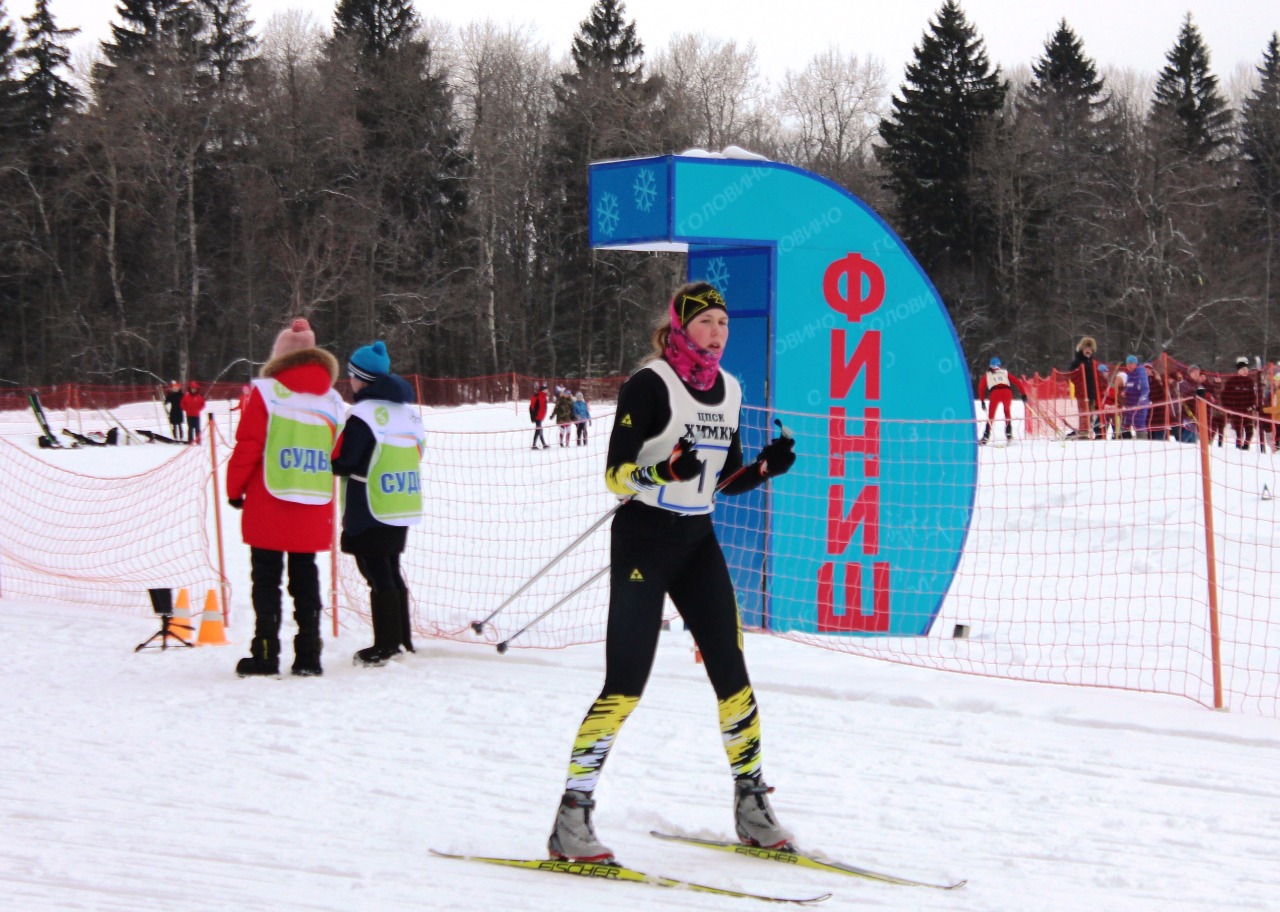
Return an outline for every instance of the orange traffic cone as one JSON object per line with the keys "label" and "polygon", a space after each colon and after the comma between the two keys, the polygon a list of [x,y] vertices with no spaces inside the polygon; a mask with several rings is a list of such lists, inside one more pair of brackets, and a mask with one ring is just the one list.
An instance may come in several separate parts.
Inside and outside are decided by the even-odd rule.
{"label": "orange traffic cone", "polygon": [[222,615],[218,605],[218,598],[215,590],[208,590],[199,633],[196,645],[227,645]]}
{"label": "orange traffic cone", "polygon": [[187,588],[182,588],[178,594],[169,626],[170,632],[185,642],[191,642],[195,632],[190,605],[189,594]]}

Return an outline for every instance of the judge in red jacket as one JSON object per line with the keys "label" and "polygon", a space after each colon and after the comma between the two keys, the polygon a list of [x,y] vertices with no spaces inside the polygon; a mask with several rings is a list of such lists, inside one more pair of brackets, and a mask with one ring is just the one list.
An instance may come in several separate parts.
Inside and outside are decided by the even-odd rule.
{"label": "judge in red jacket", "polygon": [[294,643],[293,675],[322,675],[320,630],[321,598],[315,555],[331,548],[334,533],[333,480],[329,459],[337,429],[345,415],[345,405],[332,387],[340,369],[335,357],[315,346],[315,335],[305,319],[297,319],[277,337],[271,356],[252,385],[236,435],[236,445],[227,467],[227,495],[231,506],[243,509],[242,536],[251,549],[251,574],[255,629],[249,656],[237,664],[239,676],[278,675],[282,600],[280,588],[287,555],[289,583],[298,630]]}
{"label": "judge in red jacket", "polygon": [[[995,357],[990,360],[989,369],[979,382],[979,397],[988,413],[986,427],[980,443],[985,445],[989,440],[993,420],[999,407],[1003,407],[1006,427],[1006,439],[1012,439],[1011,405],[1014,386],[1025,404],[1027,400],[1026,389],[1020,380],[1002,367],[1001,358]],[[987,402],[988,398],[990,402],[989,408]]]}

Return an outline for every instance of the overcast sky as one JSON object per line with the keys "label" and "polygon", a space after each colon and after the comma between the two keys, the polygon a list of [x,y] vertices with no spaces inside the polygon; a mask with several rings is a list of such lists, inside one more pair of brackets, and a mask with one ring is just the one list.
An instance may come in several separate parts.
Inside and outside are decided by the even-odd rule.
{"label": "overcast sky", "polygon": [[[1098,65],[1126,67],[1154,76],[1164,65],[1164,56],[1176,40],[1182,18],[1189,10],[1211,51],[1213,71],[1225,85],[1242,65],[1257,66],[1272,32],[1280,31],[1280,1],[1268,0],[963,0],[962,7],[985,41],[992,60],[1007,68],[1029,65],[1039,54],[1059,19],[1066,18]],[[943,0],[624,0],[628,18],[634,21],[649,55],[663,48],[674,33],[702,32],[715,37],[755,43],[762,74],[777,83],[788,69],[800,70],[814,54],[834,44],[843,52],[878,58],[885,64],[890,87],[901,83],[903,67]],[[457,24],[487,19],[503,24],[526,24],[555,53],[565,53],[581,21],[588,15],[593,0],[468,0],[462,4],[416,1],[418,12],[425,20],[438,19]],[[51,8],[59,26],[83,29],[73,46],[78,50],[109,35],[109,23],[116,19],[116,0],[52,0]],[[293,8],[310,12],[327,30],[336,0],[249,0],[250,14],[260,29],[274,13]],[[0,0],[16,27],[31,10],[34,0]]]}

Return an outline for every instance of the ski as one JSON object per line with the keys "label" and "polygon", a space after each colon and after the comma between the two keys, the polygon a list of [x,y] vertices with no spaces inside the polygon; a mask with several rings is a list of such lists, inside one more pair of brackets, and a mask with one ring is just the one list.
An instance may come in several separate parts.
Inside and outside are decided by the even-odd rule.
{"label": "ski", "polygon": [[430,848],[431,854],[439,857],[485,863],[523,869],[645,884],[681,890],[770,902],[803,905],[818,903],[831,898],[832,894],[826,893],[811,897],[793,898],[739,891],[650,874],[621,865],[551,859],[516,859],[446,853]]}
{"label": "ski", "polygon": [[836,861],[817,854],[763,848],[735,842],[708,839],[651,831],[651,835],[659,839],[731,852],[736,854],[795,865],[799,867],[838,873],[896,885],[925,887],[942,890],[952,890],[965,886],[967,880],[945,883],[921,881],[897,876]]}
{"label": "ski", "polygon": [[46,445],[51,448],[68,448],[54,436],[50,428],[38,396],[35,392],[28,394],[28,402],[43,433],[43,439],[48,443],[41,446]]}

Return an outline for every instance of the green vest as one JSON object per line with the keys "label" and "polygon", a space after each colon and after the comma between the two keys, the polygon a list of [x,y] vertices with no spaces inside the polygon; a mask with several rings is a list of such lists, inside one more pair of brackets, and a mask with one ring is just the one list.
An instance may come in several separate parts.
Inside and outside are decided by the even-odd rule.
{"label": "green vest", "polygon": [[330,458],[338,424],[345,406],[338,394],[332,390],[322,395],[294,392],[273,379],[264,378],[253,381],[268,410],[268,425],[263,459],[265,487],[271,495],[284,501],[312,505],[331,503],[333,483]]}
{"label": "green vest", "polygon": [[377,521],[394,526],[416,525],[420,522],[423,510],[420,465],[425,442],[420,417],[415,409],[407,405],[379,400],[364,400],[352,408],[349,417],[357,417],[368,425],[376,441],[365,483],[370,512]]}

